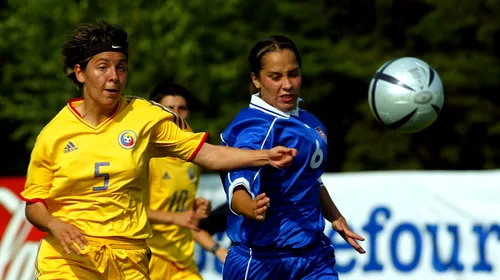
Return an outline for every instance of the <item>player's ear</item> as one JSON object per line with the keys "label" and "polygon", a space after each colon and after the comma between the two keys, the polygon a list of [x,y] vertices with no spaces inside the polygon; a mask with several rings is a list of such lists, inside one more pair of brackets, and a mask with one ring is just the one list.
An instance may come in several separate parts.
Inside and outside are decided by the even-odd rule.
{"label": "player's ear", "polygon": [[80,65],[81,64],[76,64],[74,68],[74,72],[77,80],[81,83],[83,84],[85,81],[85,77],[83,71],[83,70]]}
{"label": "player's ear", "polygon": [[251,76],[253,84],[254,85],[256,89],[260,90],[261,87],[259,78],[253,73],[251,73]]}

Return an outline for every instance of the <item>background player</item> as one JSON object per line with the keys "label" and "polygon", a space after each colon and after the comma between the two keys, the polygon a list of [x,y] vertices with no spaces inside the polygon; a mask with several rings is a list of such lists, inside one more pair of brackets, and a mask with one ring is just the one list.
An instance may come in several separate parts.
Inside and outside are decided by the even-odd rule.
{"label": "background player", "polygon": [[211,235],[222,232],[226,231],[227,227],[227,217],[229,213],[229,207],[227,202],[224,202],[211,211],[210,215],[206,219],[200,220],[199,227],[200,229],[204,230]]}
{"label": "background player", "polygon": [[29,164],[25,189],[22,194],[26,203],[26,217],[36,228],[49,233],[41,242],[36,263],[37,279],[147,279],[149,249],[145,240],[152,235],[143,200],[147,182],[149,158],[156,156],[170,156],[180,158],[210,169],[223,170],[245,166],[272,165],[281,168],[289,164],[296,150],[280,147],[258,153],[236,149],[227,149],[205,143],[206,133],[193,133],[188,130],[187,123],[170,109],[142,99],[122,96],[127,83],[128,67],[128,34],[120,27],[100,20],[80,25],[62,47],[65,74],[75,83],[84,97],[72,100],[46,125],[37,138]]}
{"label": "background player", "polygon": [[299,152],[295,161],[289,169],[281,171],[268,168],[249,168],[223,174],[225,179],[224,185],[231,213],[228,218],[228,236],[234,244],[228,254],[223,272],[223,279],[337,279],[334,250],[329,239],[324,233],[325,217],[332,225],[360,254],[365,252],[354,240],[365,240],[350,230],[344,218],[334,204],[322,182],[321,178],[327,157],[327,139],[325,127],[318,119],[308,112],[298,108],[299,94],[301,83],[301,58],[296,46],[291,40],[283,36],[274,36],[257,43],[251,50],[248,61],[253,85],[258,92],[252,96],[250,106],[242,110],[222,134],[223,143],[229,146],[257,150],[280,144],[296,147]]}
{"label": "background player", "polygon": [[[205,219],[200,220],[200,224],[198,226],[201,230],[194,233],[196,234],[207,235],[212,236],[217,233],[225,233],[227,228],[227,217],[229,213],[229,206],[226,201],[211,211],[209,216]],[[203,240],[209,241],[205,247],[212,247],[211,251],[223,264],[227,255],[227,249],[221,246],[213,239],[204,238]],[[196,238],[195,234],[195,239],[200,243],[202,242],[200,238]],[[219,250],[220,247],[223,250]],[[215,248],[216,250],[212,250]]]}
{"label": "background player", "polygon": [[[194,236],[202,247],[211,251],[223,261],[227,252],[225,248],[216,246],[216,243],[209,234],[197,228],[198,221],[208,216],[210,208],[210,202],[203,198],[195,198],[199,182],[200,168],[194,164],[177,158],[167,157],[150,159],[150,179],[148,216],[153,227],[153,237],[146,241],[152,252],[152,256],[149,265],[151,279],[202,279],[197,267],[194,256]],[[170,108],[185,120],[189,115],[188,100],[192,100],[189,91],[181,85],[171,82],[162,82],[153,89],[150,95],[150,99]]]}

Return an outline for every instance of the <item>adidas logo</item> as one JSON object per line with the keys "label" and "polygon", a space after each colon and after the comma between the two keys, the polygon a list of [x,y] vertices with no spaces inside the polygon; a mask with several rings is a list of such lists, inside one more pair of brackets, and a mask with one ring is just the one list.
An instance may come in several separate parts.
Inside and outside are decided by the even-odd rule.
{"label": "adidas logo", "polygon": [[78,150],[78,149],[70,140],[66,145],[63,152],[64,153],[66,154],[67,153]]}
{"label": "adidas logo", "polygon": [[170,177],[168,173],[169,172],[165,172],[162,178],[162,179],[166,180],[170,179]]}

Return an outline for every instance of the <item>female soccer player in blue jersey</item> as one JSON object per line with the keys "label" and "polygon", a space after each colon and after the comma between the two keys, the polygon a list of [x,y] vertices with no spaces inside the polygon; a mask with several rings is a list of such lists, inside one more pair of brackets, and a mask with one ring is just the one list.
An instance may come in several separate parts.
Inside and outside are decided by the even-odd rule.
{"label": "female soccer player in blue jersey", "polygon": [[298,107],[301,78],[301,58],[296,46],[291,40],[283,36],[274,36],[257,43],[251,50],[248,61],[253,87],[258,93],[252,95],[250,105],[239,113],[221,136],[224,145],[251,150],[265,149],[277,145],[282,145],[296,148],[299,152],[291,167],[286,170],[278,170],[266,167],[242,169],[224,174],[224,185],[231,212],[228,217],[228,236],[234,244],[228,253],[223,271],[223,279],[231,280],[244,279],[339,279],[335,267],[335,259],[334,250],[329,239],[324,235],[325,218],[332,223],[332,227],[350,244],[360,253],[366,253],[355,240],[365,240],[350,230],[345,219],[336,207],[321,180],[327,157],[327,136],[325,126],[312,114]]}
{"label": "female soccer player in blue jersey", "polygon": [[216,146],[205,143],[207,133],[193,133],[185,121],[173,111],[157,103],[138,98],[123,95],[128,75],[128,45],[127,34],[121,27],[101,21],[96,21],[80,25],[62,48],[65,74],[75,83],[84,98],[72,100],[50,121],[37,138],[28,169],[25,189],[22,194],[26,204],[26,217],[36,227],[49,233],[41,242],[36,263],[37,279],[148,279],[148,263],[150,251],[145,242],[152,232],[146,213],[144,198],[148,180],[148,163],[151,158],[168,156],[190,161],[205,168],[222,170],[250,166],[262,166],[270,164],[275,167],[284,167],[291,162],[297,150],[280,147],[260,152]]}

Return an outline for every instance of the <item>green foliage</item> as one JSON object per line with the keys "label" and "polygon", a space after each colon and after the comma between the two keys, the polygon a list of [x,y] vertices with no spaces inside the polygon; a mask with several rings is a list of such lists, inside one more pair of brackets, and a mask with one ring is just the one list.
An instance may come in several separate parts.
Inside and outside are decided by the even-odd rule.
{"label": "green foliage", "polygon": [[[455,0],[330,1],[276,0],[153,1],[83,0],[79,1],[26,0],[7,2],[7,7],[0,7],[0,57],[0,116],[21,123],[11,136],[18,141],[28,139],[26,145],[30,148],[39,131],[71,98],[79,95],[72,82],[64,77],[59,50],[65,40],[81,21],[100,19],[121,25],[128,31],[130,46],[128,94],[145,97],[156,83],[165,79],[173,79],[189,87],[200,101],[194,106],[190,124],[197,131],[210,131],[213,143],[218,143],[218,135],[236,113],[249,102],[248,86],[250,81],[246,68],[247,54],[256,40],[275,34],[285,34],[298,44],[302,54],[304,82],[302,92],[307,108],[314,113],[328,126],[330,147],[328,171],[344,171],[394,169],[472,169],[495,168],[500,156],[500,150],[496,144],[500,137],[499,114],[500,97],[495,94],[499,89],[500,2],[488,0],[463,1]],[[369,82],[376,69],[388,60],[400,56],[415,56],[425,60],[437,70],[445,85],[446,102],[442,114],[436,123],[422,132],[404,136],[380,126],[371,114],[366,100]]]}

